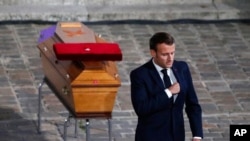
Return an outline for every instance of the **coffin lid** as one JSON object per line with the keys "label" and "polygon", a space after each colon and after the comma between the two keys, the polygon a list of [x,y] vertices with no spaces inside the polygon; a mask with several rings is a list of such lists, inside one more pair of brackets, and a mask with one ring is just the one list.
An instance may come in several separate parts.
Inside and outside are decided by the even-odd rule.
{"label": "coffin lid", "polygon": [[[120,78],[119,78],[115,62],[111,61],[78,61],[78,63],[81,63],[83,68],[81,72],[76,72],[79,73],[76,78],[72,78],[71,83],[72,87],[98,87],[113,86],[117,87],[120,86]],[[61,43],[103,43],[108,42],[95,35],[93,31],[83,24],[79,22],[59,22],[57,25],[54,36],[59,39]],[[58,61],[61,62],[66,62],[64,61]]]}
{"label": "coffin lid", "polygon": [[55,34],[63,43],[87,43],[85,42],[92,43],[96,43],[95,36],[94,32],[88,28],[88,27],[83,24],[79,22],[58,22],[57,25],[56,29]]}

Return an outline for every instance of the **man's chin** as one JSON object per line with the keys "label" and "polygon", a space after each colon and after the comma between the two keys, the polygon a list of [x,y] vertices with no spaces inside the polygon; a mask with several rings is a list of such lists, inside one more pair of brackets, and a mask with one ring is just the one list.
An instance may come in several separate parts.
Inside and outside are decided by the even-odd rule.
{"label": "man's chin", "polygon": [[171,68],[172,66],[172,64],[167,64],[166,66],[167,68]]}

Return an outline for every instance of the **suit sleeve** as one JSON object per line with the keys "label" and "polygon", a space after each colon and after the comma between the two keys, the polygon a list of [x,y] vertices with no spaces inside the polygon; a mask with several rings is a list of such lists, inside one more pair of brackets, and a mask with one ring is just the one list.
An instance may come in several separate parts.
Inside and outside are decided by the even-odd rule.
{"label": "suit sleeve", "polygon": [[167,108],[167,106],[170,101],[167,95],[164,90],[164,89],[155,88],[151,88],[155,90],[150,92],[149,93],[148,87],[152,87],[154,86],[150,86],[149,82],[146,82],[151,80],[148,77],[146,80],[147,75],[142,73],[143,72],[136,71],[132,71],[130,75],[131,85],[131,98],[134,109],[136,113],[139,117],[143,117],[146,116],[151,115],[160,111]]}
{"label": "suit sleeve", "polygon": [[187,63],[186,65],[186,72],[185,72],[188,88],[187,86],[186,104],[186,108],[185,108],[187,115],[188,116],[191,129],[193,136],[203,137],[202,124],[202,110],[200,105],[199,104],[198,100],[193,84],[191,74],[189,70]]}

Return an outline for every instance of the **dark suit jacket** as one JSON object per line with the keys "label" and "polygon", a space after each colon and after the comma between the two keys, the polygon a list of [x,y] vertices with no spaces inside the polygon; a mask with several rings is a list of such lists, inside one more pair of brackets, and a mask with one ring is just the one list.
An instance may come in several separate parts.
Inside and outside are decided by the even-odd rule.
{"label": "dark suit jacket", "polygon": [[134,109],[138,117],[138,124],[136,130],[135,141],[185,141],[184,120],[183,113],[184,103],[185,105],[185,110],[189,119],[191,129],[193,136],[203,137],[202,124],[202,117],[201,115],[202,111],[198,101],[196,93],[194,89],[190,72],[187,63],[180,61],[174,61],[172,69],[176,78],[180,85],[180,91],[176,100],[174,104],[169,99],[164,90],[164,84],[151,60],[138,68],[132,71],[130,75],[131,83],[131,98]]}

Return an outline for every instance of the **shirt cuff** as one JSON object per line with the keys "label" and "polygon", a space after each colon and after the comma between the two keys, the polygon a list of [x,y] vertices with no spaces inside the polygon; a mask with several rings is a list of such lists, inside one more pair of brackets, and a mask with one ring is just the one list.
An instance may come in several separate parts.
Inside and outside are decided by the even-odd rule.
{"label": "shirt cuff", "polygon": [[165,89],[165,92],[170,99],[172,97],[172,93],[168,90],[170,89]]}
{"label": "shirt cuff", "polygon": [[200,137],[194,136],[196,137],[192,137],[195,139],[203,139]]}

